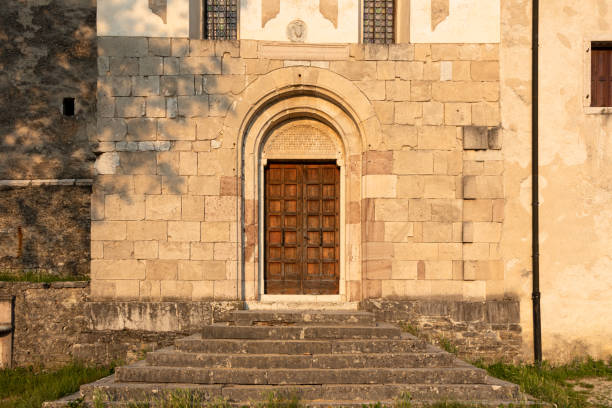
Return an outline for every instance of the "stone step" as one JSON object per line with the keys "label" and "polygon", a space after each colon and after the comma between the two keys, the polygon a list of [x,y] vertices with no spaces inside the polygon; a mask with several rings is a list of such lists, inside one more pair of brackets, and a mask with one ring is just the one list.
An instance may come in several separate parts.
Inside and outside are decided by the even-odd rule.
{"label": "stone step", "polygon": [[226,313],[219,321],[232,322],[237,325],[246,326],[260,325],[261,326],[282,326],[307,325],[352,325],[373,326],[377,323],[373,313],[361,311],[328,311],[314,310],[308,311],[286,310],[274,310],[270,311],[258,310],[239,310]]}
{"label": "stone step", "polygon": [[460,367],[446,368],[412,368],[392,369],[386,368],[364,369],[227,369],[184,367],[165,367],[141,365],[133,365],[125,367],[119,367],[116,372],[116,381],[123,382],[177,383],[212,384],[261,385],[301,384],[305,385],[314,384],[383,384],[392,383],[415,384],[476,384],[483,383],[487,373],[481,369]]}
{"label": "stone step", "polygon": [[160,351],[147,354],[147,364],[155,366],[227,368],[282,368],[303,369],[307,368],[330,369],[357,368],[400,368],[423,367],[449,367],[453,365],[454,356],[448,353],[441,352],[397,353],[324,354],[302,355],[259,354],[255,355],[241,354],[225,354],[195,353],[171,351]]}
{"label": "stone step", "polygon": [[405,393],[409,394],[413,401],[429,400],[478,401],[492,400],[496,401],[503,400],[517,401],[520,396],[518,386],[488,377],[485,384],[385,384],[349,385],[345,384],[325,385],[259,386],[234,385],[230,386],[216,385],[144,383],[118,383],[112,376],[81,387],[81,394],[87,402],[93,400],[94,396],[105,401],[150,401],[152,396],[159,399],[167,398],[174,393],[187,393],[203,401],[210,401],[221,398],[229,402],[254,401],[263,400],[268,395],[273,394],[290,399],[293,395],[301,401],[315,401],[319,400],[338,401],[352,398],[352,402],[373,401],[386,401],[398,399]]}
{"label": "stone step", "polygon": [[201,331],[203,338],[226,339],[262,339],[285,340],[334,339],[398,339],[401,335],[401,330],[394,326],[386,324],[378,324],[375,326],[308,326],[296,327],[278,326],[274,327],[214,325],[206,326]]}
{"label": "stone step", "polygon": [[176,340],[175,344],[176,350],[188,352],[211,353],[254,354],[267,354],[271,353],[280,354],[324,354],[373,353],[405,353],[423,350],[427,347],[426,342],[403,332],[401,339],[380,339],[323,341],[309,340],[245,340],[223,339],[203,339],[200,334]]}

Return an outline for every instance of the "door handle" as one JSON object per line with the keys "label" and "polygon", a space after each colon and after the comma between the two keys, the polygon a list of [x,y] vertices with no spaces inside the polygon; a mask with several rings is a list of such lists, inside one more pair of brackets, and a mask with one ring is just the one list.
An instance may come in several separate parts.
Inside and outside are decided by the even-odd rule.
{"label": "door handle", "polygon": [[281,231],[281,246],[284,246],[285,244],[285,231],[283,228]]}

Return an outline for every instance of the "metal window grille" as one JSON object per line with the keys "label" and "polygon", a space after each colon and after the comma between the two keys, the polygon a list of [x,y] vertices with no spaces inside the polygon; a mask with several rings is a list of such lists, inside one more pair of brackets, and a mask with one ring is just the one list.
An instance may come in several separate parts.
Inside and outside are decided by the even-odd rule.
{"label": "metal window grille", "polygon": [[363,39],[364,43],[394,43],[394,29],[395,13],[393,0],[364,0],[363,25]]}
{"label": "metal window grille", "polygon": [[237,39],[237,23],[238,17],[237,4],[237,0],[204,0],[205,7],[204,14],[205,18],[204,31],[204,38],[208,39],[231,40]]}

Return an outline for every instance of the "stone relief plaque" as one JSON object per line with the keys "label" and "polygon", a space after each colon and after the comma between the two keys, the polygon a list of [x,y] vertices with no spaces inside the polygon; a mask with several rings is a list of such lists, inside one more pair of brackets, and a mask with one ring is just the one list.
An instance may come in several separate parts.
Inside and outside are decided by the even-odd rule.
{"label": "stone relief plaque", "polygon": [[288,24],[286,32],[287,33],[287,37],[290,41],[295,42],[305,42],[307,35],[307,27],[304,21],[298,19],[293,21]]}

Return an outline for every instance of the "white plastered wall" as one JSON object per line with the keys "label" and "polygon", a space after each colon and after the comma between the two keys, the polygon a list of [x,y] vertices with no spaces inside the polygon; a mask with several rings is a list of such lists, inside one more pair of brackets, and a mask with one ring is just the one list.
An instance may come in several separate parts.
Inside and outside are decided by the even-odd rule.
{"label": "white plastered wall", "polygon": [[287,25],[295,20],[300,19],[306,24],[307,32],[304,43],[357,43],[359,39],[359,0],[338,0],[337,28],[319,12],[319,0],[280,0],[280,12],[262,27],[262,2],[257,0],[241,0],[240,13],[241,17],[240,26],[240,38],[270,41],[290,41],[287,37]]}
{"label": "white plastered wall", "polygon": [[166,23],[157,15],[150,10],[148,0],[97,0],[97,30],[98,36],[172,37],[189,37],[189,0],[167,0],[167,18]]}
{"label": "white plastered wall", "polygon": [[500,39],[500,0],[449,0],[449,15],[444,19],[432,30],[432,0],[411,0],[411,9],[410,14],[411,18],[410,33],[411,42],[418,43],[498,43]]}

